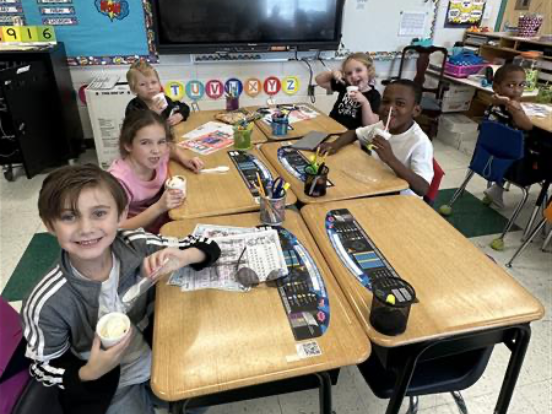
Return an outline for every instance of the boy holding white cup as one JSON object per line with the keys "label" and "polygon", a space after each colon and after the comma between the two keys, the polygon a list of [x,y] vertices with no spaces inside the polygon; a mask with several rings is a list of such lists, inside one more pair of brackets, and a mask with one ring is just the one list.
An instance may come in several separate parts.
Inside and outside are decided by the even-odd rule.
{"label": "boy holding white cup", "polygon": [[[59,386],[60,402],[65,412],[83,414],[135,412],[153,413],[153,398],[148,386],[151,369],[151,344],[152,325],[150,321],[154,290],[150,290],[136,299],[128,310],[121,300],[125,293],[144,277],[153,278],[188,265],[198,270],[215,262],[221,254],[216,243],[208,239],[197,240],[193,235],[181,240],[164,238],[140,230],[118,230],[127,213],[127,195],[115,177],[92,164],[82,166],[66,166],[52,172],[45,180],[39,195],[39,213],[49,232],[55,236],[62,249],[60,260],[36,285],[22,307],[22,315],[24,334],[27,344],[26,356],[33,360],[30,372],[35,379],[47,386]],[[121,328],[117,323],[105,330],[105,320],[121,318]],[[101,331],[104,345],[102,350],[100,336],[95,333]]]}

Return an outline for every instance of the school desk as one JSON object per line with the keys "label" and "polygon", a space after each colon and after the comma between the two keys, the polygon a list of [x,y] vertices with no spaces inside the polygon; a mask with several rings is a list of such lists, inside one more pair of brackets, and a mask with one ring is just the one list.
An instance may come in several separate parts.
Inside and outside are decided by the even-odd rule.
{"label": "school desk", "polygon": [[[153,345],[152,388],[160,399],[174,402],[260,384],[317,373],[359,363],[367,359],[371,350],[365,334],[309,233],[300,215],[293,211],[287,211],[284,227],[294,234],[308,251],[318,267],[324,281],[329,296],[330,320],[327,331],[316,339],[322,352],[321,356],[299,359],[295,340],[276,287],[261,286],[244,293],[209,290],[182,292],[176,287],[169,286],[163,281],[157,284],[157,298],[155,306],[155,328]],[[164,236],[184,236],[192,231],[197,223],[249,227],[259,225],[259,214],[252,213],[240,215],[214,217],[167,223],[161,230]],[[324,401],[323,413],[331,413],[331,386],[323,387]]]}
{"label": "school desk", "polygon": [[[544,313],[543,306],[523,287],[421,200],[415,197],[398,195],[302,207],[301,213],[312,235],[356,313],[372,343],[374,353],[386,368],[394,367],[398,369],[398,380],[386,414],[398,413],[418,357],[425,351],[436,352],[430,347],[450,341],[449,350],[467,350],[474,345],[482,347],[503,342],[512,352],[495,413],[506,413],[530,338],[530,322],[540,319]],[[397,336],[385,336],[374,330],[368,320],[373,295],[358,282],[341,262],[326,233],[325,220],[328,211],[347,208],[400,277],[411,283],[415,289],[419,303],[412,305],[406,332]]]}
{"label": "school desk", "polygon": [[[529,117],[533,125],[549,133],[552,133],[552,110],[548,112],[547,113],[547,117],[544,118],[531,116]],[[552,109],[552,104],[549,104],[550,109]]]}
{"label": "school desk", "polygon": [[[185,168],[179,163],[172,161],[169,164],[170,175],[184,175],[187,179],[187,198],[181,206],[169,212],[170,218],[176,220],[240,213],[259,210],[259,203],[249,190],[235,165],[228,155],[229,149],[222,149],[212,154],[200,157],[205,163],[205,169],[221,166],[227,166],[231,168],[227,173],[195,174]],[[273,177],[277,176],[275,169],[268,163],[263,155],[257,149],[253,149],[248,152],[256,157],[270,170]],[[287,191],[286,205],[294,205],[297,199],[293,191]],[[194,156],[194,152],[188,151],[190,157]]]}
{"label": "school desk", "polygon": [[[226,111],[221,110],[208,110],[204,111],[199,111],[191,112],[190,115],[186,121],[180,123],[173,128],[176,142],[183,140],[182,136],[187,133],[190,132],[208,122],[221,122],[215,119],[215,115]],[[252,143],[267,142],[266,136],[262,133],[260,129],[254,127],[251,138]]]}
{"label": "school desk", "polygon": [[[261,146],[261,150],[271,164],[291,186],[298,199],[305,204],[324,203],[329,201],[349,199],[398,192],[408,188],[407,182],[397,176],[389,167],[362,151],[356,143],[344,147],[337,153],[326,158],[326,164],[329,168],[328,178],[333,184],[332,188],[328,186],[326,196],[312,197],[306,195],[304,191],[304,182],[295,177],[280,161],[278,155],[278,149],[291,143],[284,142],[282,143],[266,143]],[[314,152],[300,151],[308,159]]]}
{"label": "school desk", "polygon": [[[302,105],[306,105],[317,112],[318,112],[318,116],[314,118],[297,122],[290,124],[294,129],[289,130],[287,136],[274,136],[272,133],[272,129],[271,125],[266,123],[262,119],[255,121],[256,125],[269,140],[278,141],[302,138],[301,137],[312,131],[316,131],[325,132],[329,134],[341,134],[347,131],[347,128],[309,104],[299,104]],[[246,108],[253,111],[259,108],[259,107]]]}

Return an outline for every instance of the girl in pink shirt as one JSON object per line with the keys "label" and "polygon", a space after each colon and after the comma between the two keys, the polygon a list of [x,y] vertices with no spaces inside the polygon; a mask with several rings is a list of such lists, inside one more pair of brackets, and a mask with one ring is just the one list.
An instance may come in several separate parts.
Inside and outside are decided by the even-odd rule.
{"label": "girl in pink shirt", "polygon": [[169,221],[168,211],[181,205],[184,201],[185,196],[181,190],[165,189],[164,185],[168,174],[168,165],[169,159],[174,159],[195,173],[199,173],[204,164],[199,158],[187,159],[183,150],[174,145],[172,131],[166,121],[159,115],[151,111],[135,111],[125,118],[122,128],[119,143],[121,158],[115,160],[108,171],[117,178],[127,193],[129,200],[129,210],[128,217],[122,224],[123,229],[134,229],[142,227],[148,231],[157,234],[161,226]]}

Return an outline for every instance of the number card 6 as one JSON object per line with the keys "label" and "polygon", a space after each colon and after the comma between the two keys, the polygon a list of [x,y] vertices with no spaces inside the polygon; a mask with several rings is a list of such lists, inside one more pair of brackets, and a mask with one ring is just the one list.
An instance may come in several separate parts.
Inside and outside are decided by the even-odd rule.
{"label": "number card 6", "polygon": [[39,41],[44,42],[56,42],[56,37],[55,33],[54,28],[53,26],[37,26],[37,30]]}

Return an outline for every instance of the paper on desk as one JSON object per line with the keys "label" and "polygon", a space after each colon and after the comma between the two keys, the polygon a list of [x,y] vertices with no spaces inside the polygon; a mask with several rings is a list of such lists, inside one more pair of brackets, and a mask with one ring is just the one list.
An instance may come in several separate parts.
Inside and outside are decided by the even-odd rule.
{"label": "paper on desk", "polygon": [[[290,124],[301,121],[315,118],[319,115],[318,112],[312,109],[306,105],[297,105],[294,107],[298,108],[289,112],[288,121]],[[272,115],[275,113],[279,113],[282,111],[277,108],[272,108],[268,109],[269,113],[264,116],[263,119],[264,122],[270,124],[272,121]]]}
{"label": "paper on desk", "polygon": [[527,116],[541,118],[546,118],[552,111],[552,106],[544,104],[532,103],[524,102],[521,104]]}
{"label": "paper on desk", "polygon": [[[221,237],[214,237],[221,250],[221,256],[215,264],[200,271],[196,271],[187,266],[172,274],[167,284],[178,286],[184,291],[189,291],[212,288],[234,291],[245,291],[250,290],[240,284],[236,279],[238,261],[243,251],[244,253],[239,263],[240,267],[247,267],[251,269],[258,275],[260,282],[264,282],[272,271],[280,270],[282,276],[289,274],[277,231],[272,229],[264,230],[254,229],[252,231]],[[228,232],[236,231],[237,227],[230,227]],[[219,228],[217,231],[224,234]]]}
{"label": "paper on desk", "polygon": [[233,235],[237,235],[245,233],[251,233],[260,230],[256,228],[244,227],[222,226],[215,225],[205,224],[198,223],[195,228],[194,227],[193,236],[198,237],[204,237],[211,238],[224,237]]}
{"label": "paper on desk", "polygon": [[182,136],[183,138],[190,139],[194,139],[199,138],[212,133],[218,132],[222,132],[231,136],[233,136],[233,126],[225,124],[220,122],[210,121],[187,133]]}

